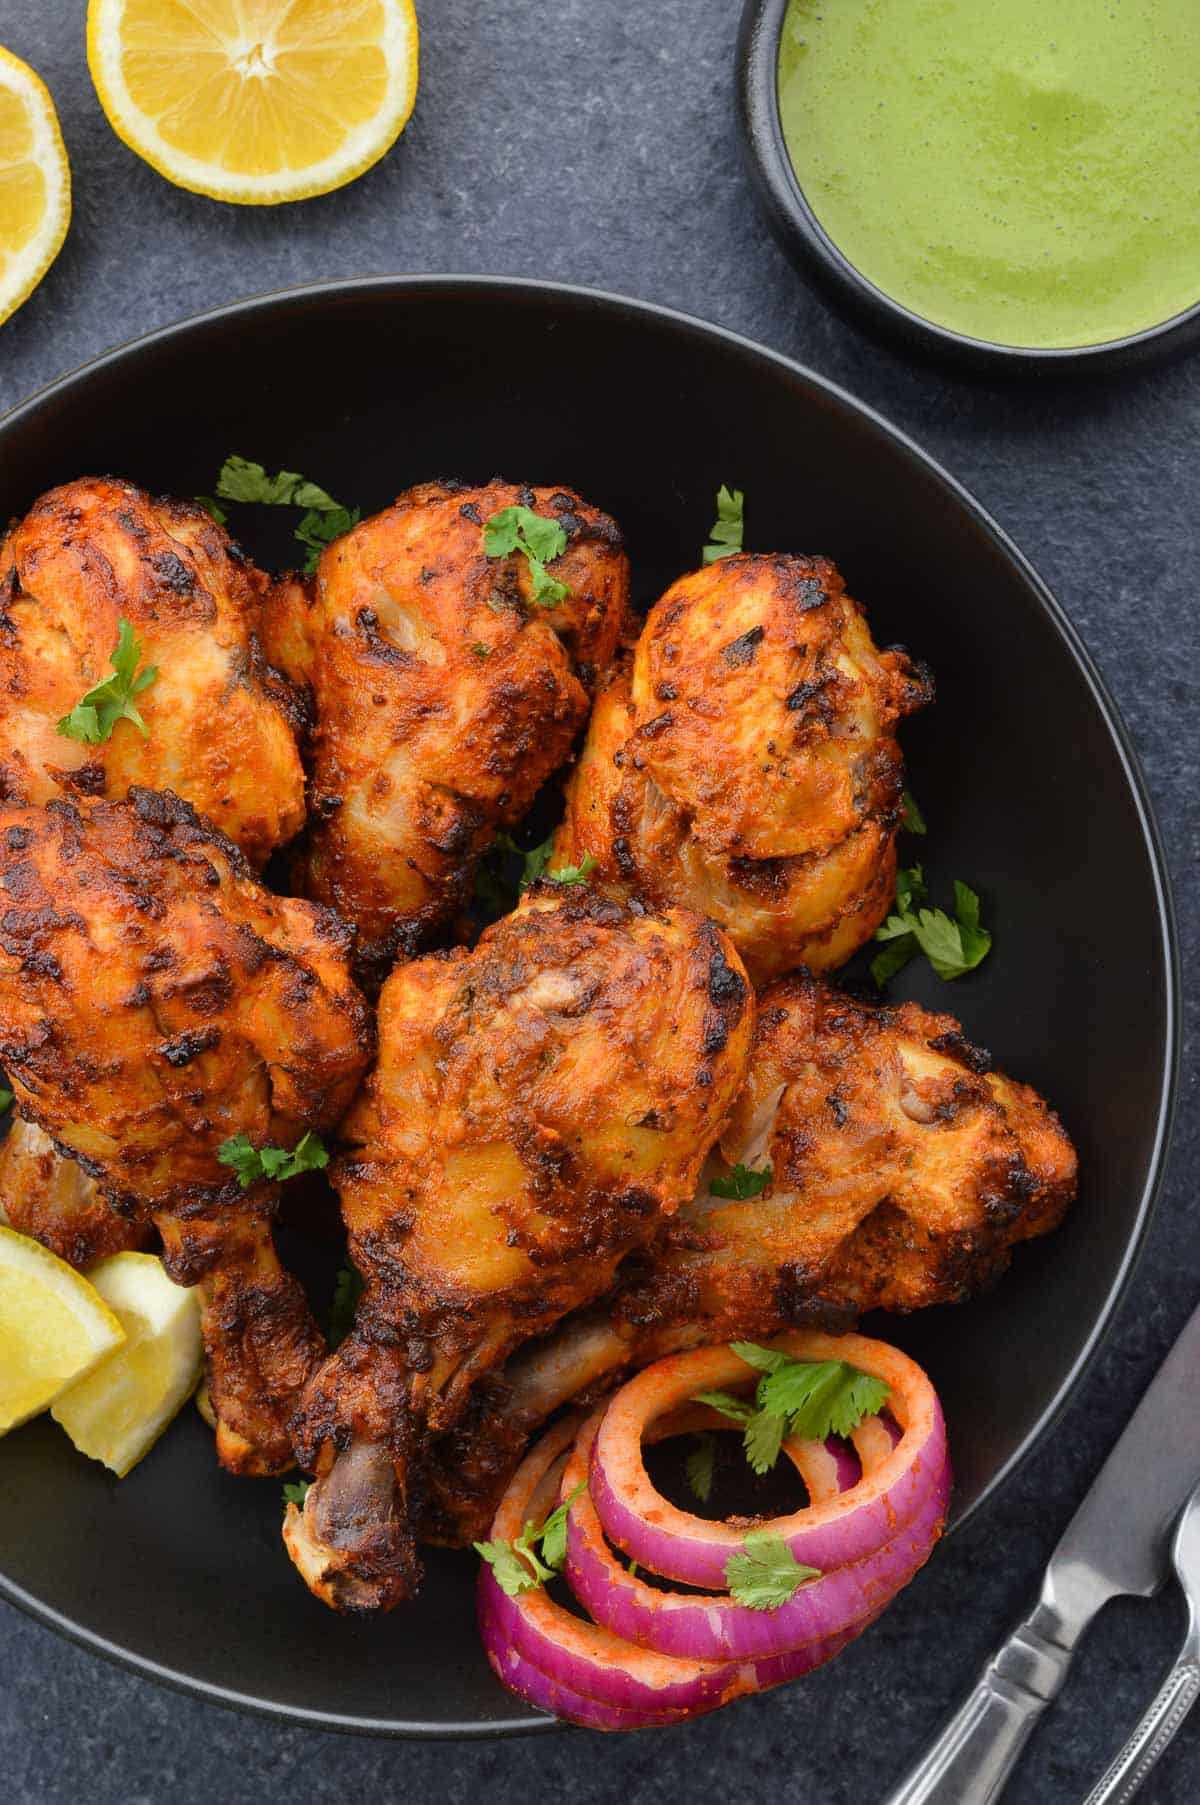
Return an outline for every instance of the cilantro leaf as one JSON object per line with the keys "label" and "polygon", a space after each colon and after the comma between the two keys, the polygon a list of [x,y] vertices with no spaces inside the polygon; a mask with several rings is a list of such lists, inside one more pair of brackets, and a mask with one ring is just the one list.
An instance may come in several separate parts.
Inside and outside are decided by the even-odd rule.
{"label": "cilantro leaf", "polygon": [[849,1436],[865,1417],[879,1413],[890,1394],[889,1386],[843,1361],[798,1361],[784,1351],[746,1342],[729,1344],[740,1359],[760,1372],[753,1403],[726,1392],[697,1393],[692,1401],[704,1403],[743,1425],[743,1444],[747,1459],[755,1472],[762,1475],[774,1466],[785,1437],[822,1441],[830,1435]]}
{"label": "cilantro leaf", "polygon": [[358,1302],[364,1289],[362,1277],[356,1268],[347,1259],[336,1274],[328,1322],[327,1337],[331,1348],[336,1348],[346,1337],[353,1325]]}
{"label": "cilantro leaf", "polygon": [[267,1146],[256,1149],[243,1132],[222,1143],[218,1150],[218,1161],[234,1169],[243,1188],[247,1188],[264,1177],[283,1182],[305,1171],[325,1168],[329,1162],[329,1154],[319,1136],[308,1130],[290,1152],[283,1148]]}
{"label": "cilantro leaf", "polygon": [[831,1434],[848,1436],[866,1416],[877,1414],[891,1393],[888,1385],[838,1359],[819,1362],[790,1361],[761,1381],[758,1397],[761,1408],[787,1421],[789,1433],[803,1440],[823,1440]]}
{"label": "cilantro leaf", "polygon": [[937,976],[950,981],[977,967],[988,953],[992,943],[991,933],[980,925],[980,897],[967,885],[955,879],[955,914],[953,919],[940,909],[922,907],[928,893],[920,864],[898,871],[895,910],[876,931],[875,940],[891,943],[887,951],[876,956],[871,965],[872,975],[880,987],[919,951],[925,955]]}
{"label": "cilantro leaf", "polygon": [[148,738],[148,730],[132,699],[155,681],[159,673],[155,665],[137,672],[143,649],[127,618],[119,618],[117,643],[110,655],[113,675],[86,692],[67,715],[57,722],[57,733],[81,743],[97,744],[108,740],[119,720],[128,719]]}
{"label": "cilantro leaf", "polygon": [[[534,1589],[554,1577],[566,1555],[567,1516],[571,1505],[586,1488],[586,1481],[580,1484],[563,1503],[548,1515],[539,1529],[529,1520],[512,1543],[503,1539],[472,1544],[478,1554],[492,1566],[497,1582],[509,1597]],[[540,1555],[536,1545],[541,1542]]]}
{"label": "cilantro leaf", "polygon": [[782,1537],[766,1529],[748,1531],[744,1537],[744,1553],[731,1555],[726,1565],[725,1578],[735,1602],[755,1610],[773,1610],[787,1602],[805,1581],[820,1576],[820,1570],[799,1564]]}
{"label": "cilantro leaf", "polygon": [[694,1495],[700,1502],[705,1503],[709,1500],[713,1488],[716,1447],[716,1437],[710,1432],[704,1431],[696,1435],[693,1447],[686,1458],[685,1471],[688,1483]]}
{"label": "cilantro leaf", "polygon": [[746,1423],[755,1414],[753,1406],[744,1399],[723,1391],[703,1391],[693,1395],[692,1401],[704,1404],[736,1421]]}
{"label": "cilantro leaf", "polygon": [[302,1509],[312,1482],[303,1478],[293,1482],[285,1483],[282,1489],[284,1502],[296,1505]]}
{"label": "cilantro leaf", "polygon": [[5,1087],[0,1087],[0,1116],[2,1116],[10,1110],[13,1104],[14,1096],[12,1090]]}
{"label": "cilantro leaf", "polygon": [[532,599],[534,603],[549,607],[556,606],[568,598],[571,592],[567,585],[549,576],[545,566],[561,555],[567,546],[567,533],[558,521],[546,519],[524,506],[514,505],[499,510],[485,522],[483,530],[485,555],[491,560],[518,552],[527,559],[532,580]]}
{"label": "cilantro leaf", "polygon": [[906,787],[902,794],[902,823],[904,830],[919,836],[924,836],[927,832],[926,824],[917,802],[911,792]]}
{"label": "cilantro leaf", "polygon": [[312,574],[316,569],[321,554],[328,545],[358,524],[361,518],[361,510],[357,507],[349,510],[339,505],[323,511],[311,509],[304,514],[294,531],[294,538],[305,547],[307,553],[303,569],[306,574]]}
{"label": "cilantro leaf", "polygon": [[579,864],[561,866],[557,871],[543,871],[541,875],[550,882],[566,886],[585,884],[591,872],[595,867],[597,862],[590,852],[585,852],[583,859]]}
{"label": "cilantro leaf", "polygon": [[[297,472],[281,470],[271,478],[262,464],[232,455],[223,464],[216,483],[216,496],[236,502],[273,506],[292,506],[305,510],[293,536],[306,549],[305,572],[311,574],[315,569],[320,555],[327,545],[357,524],[361,518],[360,508],[348,509],[333,498],[324,488]],[[207,497],[196,497],[223,525],[226,515]]]}
{"label": "cilantro leaf", "polygon": [[710,531],[710,541],[702,550],[702,563],[706,566],[743,549],[744,527],[744,493],[740,490],[731,490],[722,483],[716,498],[717,517]]}
{"label": "cilantro leaf", "polygon": [[220,507],[214,497],[208,495],[198,494],[192,499],[207,512],[218,525],[225,525],[228,518],[226,511]]}
{"label": "cilantro leaf", "polygon": [[736,1200],[747,1200],[758,1196],[770,1181],[772,1176],[772,1168],[768,1165],[759,1169],[752,1169],[738,1162],[728,1176],[714,1176],[708,1180],[708,1189],[711,1194],[718,1197]]}

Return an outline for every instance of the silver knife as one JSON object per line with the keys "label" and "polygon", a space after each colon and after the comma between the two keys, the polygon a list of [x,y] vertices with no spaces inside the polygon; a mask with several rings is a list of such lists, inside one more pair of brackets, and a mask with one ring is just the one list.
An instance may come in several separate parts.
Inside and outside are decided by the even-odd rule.
{"label": "silver knife", "polygon": [[915,1767],[886,1801],[886,1805],[987,1805],[998,1796],[1037,1720],[1062,1686],[1078,1640],[1102,1606],[1116,1595],[1151,1596],[1168,1571],[1168,1546],[1173,1522],[1200,1475],[1200,1306],[1187,1323],[1055,1549],[1048,1565],[1038,1605],[987,1664],[976,1686]]}

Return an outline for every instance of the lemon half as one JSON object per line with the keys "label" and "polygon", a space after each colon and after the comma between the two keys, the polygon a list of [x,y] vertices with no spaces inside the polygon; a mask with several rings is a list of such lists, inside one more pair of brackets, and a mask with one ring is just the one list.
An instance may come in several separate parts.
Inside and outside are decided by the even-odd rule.
{"label": "lemon half", "polygon": [[313,197],[348,183],[385,155],[406,124],[415,100],[418,72],[418,28],[412,0],[88,0],[87,33],[88,64],[105,114],[121,139],[174,184],[216,199],[245,204],[270,204]]}
{"label": "lemon half", "polygon": [[61,248],[69,225],[71,185],[68,161],[52,99],[38,76],[24,63],[0,46],[0,323],[9,317],[33,292]]}
{"label": "lemon half", "polygon": [[200,1376],[202,1353],[199,1298],[196,1292],[174,1285],[156,1257],[125,1251],[101,1262],[88,1273],[90,1282],[121,1323],[126,1341],[87,1377],[58,1396],[51,1413],[80,1452],[100,1461],[122,1478],[148,1452],[195,1389]]}
{"label": "lemon half", "polygon": [[38,1242],[0,1225],[0,1435],[49,1407],[66,1388],[83,1379],[125,1341],[121,1322],[88,1281]]}

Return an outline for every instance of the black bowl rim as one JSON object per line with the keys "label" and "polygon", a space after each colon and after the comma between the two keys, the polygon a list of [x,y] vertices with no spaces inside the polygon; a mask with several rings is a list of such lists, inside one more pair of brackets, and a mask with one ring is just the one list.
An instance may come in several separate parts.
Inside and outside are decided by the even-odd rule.
{"label": "black bowl rim", "polygon": [[781,34],[789,0],[746,0],[740,27],[737,54],[737,100],[744,147],[769,220],[784,248],[814,276],[828,295],[850,309],[863,322],[908,347],[956,364],[982,369],[1082,375],[1138,367],[1180,354],[1200,344],[1200,295],[1192,306],[1136,333],[1091,344],[1066,347],[1027,347],[974,337],[942,326],[906,307],[869,279],[843,252],[818,219],[804,191],[786,147],[779,108],[777,70]]}
{"label": "black bowl rim", "polygon": [[[716,340],[806,383],[863,418],[911,462],[921,466],[959,507],[965,508],[1029,588],[1072,656],[1107,728],[1135,806],[1152,875],[1160,936],[1166,1025],[1165,1056],[1153,1148],[1138,1204],[1134,1227],[1107,1296],[1084,1345],[1040,1419],[966,1513],[951,1525],[956,1530],[1002,1490],[1056,1426],[1096,1359],[1140,1261],[1164,1178],[1177,1103],[1181,1050],[1179,948],[1172,892],[1160,833],[1138,758],[1118,707],[1072,622],[1029,560],[970,492],[912,439],[871,406],[813,370],[738,333],[667,306],[593,288],[527,278],[474,274],[373,275],[298,285],[252,295],[177,321],[118,345],[56,379],[0,417],[0,442],[47,402],[144,349],[185,342],[190,334],[233,321],[250,321],[273,310],[351,295],[387,295],[396,303],[411,295],[462,292],[595,309],[630,318],[655,320],[700,341]],[[554,1718],[526,1713],[492,1720],[434,1724],[398,1719],[364,1719],[280,1703],[195,1678],[125,1648],[44,1603],[0,1572],[0,1597],[77,1644],[143,1676],[196,1698],[301,1727],[389,1737],[440,1740],[512,1736],[561,1727]]]}

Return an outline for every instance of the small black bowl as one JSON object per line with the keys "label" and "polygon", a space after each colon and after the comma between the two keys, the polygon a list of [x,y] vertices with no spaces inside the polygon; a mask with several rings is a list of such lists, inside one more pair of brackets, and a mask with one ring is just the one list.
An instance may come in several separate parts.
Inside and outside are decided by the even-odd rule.
{"label": "small black bowl", "polygon": [[825,296],[864,325],[907,350],[983,373],[1098,374],[1140,368],[1176,357],[1200,346],[1200,303],[1142,332],[1094,344],[1061,348],[1022,347],[970,337],[944,327],[908,309],[874,284],[846,257],[819,222],[802,189],[787,150],[779,111],[778,72],[780,41],[788,0],[746,0],[740,28],[737,55],[737,105],[749,167],[772,228],[791,261],[815,282]]}

